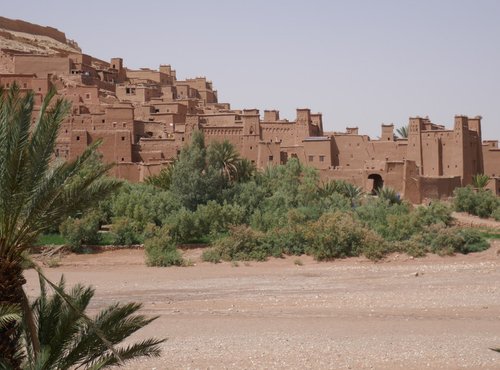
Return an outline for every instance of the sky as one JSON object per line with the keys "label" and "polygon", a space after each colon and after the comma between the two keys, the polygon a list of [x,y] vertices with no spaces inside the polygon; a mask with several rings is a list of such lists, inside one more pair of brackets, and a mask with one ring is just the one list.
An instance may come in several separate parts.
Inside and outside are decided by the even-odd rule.
{"label": "sky", "polygon": [[140,1],[88,0],[83,2],[26,0],[19,2],[0,0],[0,15],[56,27],[78,42],[84,53],[107,61],[112,57],[123,57],[125,66],[131,68],[147,67],[156,68],[161,64],[171,64],[180,79],[205,75],[218,91],[220,102],[229,102],[233,108],[279,109],[281,118],[295,119],[295,108],[306,108],[322,113],[325,131],[342,131],[347,127],[360,127],[360,132],[375,138],[380,135],[380,125],[392,123],[397,127],[407,124],[410,116],[428,116],[433,122],[452,127],[454,115],[483,116],[483,139],[500,139],[500,0],[386,0],[304,1],[284,0]]}

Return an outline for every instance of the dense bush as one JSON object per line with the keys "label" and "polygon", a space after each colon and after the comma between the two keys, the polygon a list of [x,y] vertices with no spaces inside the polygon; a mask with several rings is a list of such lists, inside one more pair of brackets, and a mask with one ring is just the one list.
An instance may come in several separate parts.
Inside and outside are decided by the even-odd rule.
{"label": "dense bush", "polygon": [[457,253],[461,253],[465,254],[469,253],[482,251],[488,248],[489,244],[486,240],[477,230],[471,229],[467,229],[456,227],[446,227],[442,224],[437,224],[425,228],[421,233],[415,235],[406,243],[400,246],[401,251],[417,257],[423,256],[427,253],[435,253],[441,255],[451,255]]}
{"label": "dense bush", "polygon": [[170,235],[168,228],[165,227],[158,230],[155,235],[145,240],[144,244],[146,256],[146,264],[149,266],[159,266],[164,267],[177,265],[180,266],[184,264],[184,261],[176,246],[176,244]]}
{"label": "dense bush", "polygon": [[330,214],[325,214],[318,220],[310,224],[306,232],[308,244],[306,248],[306,252],[312,255],[318,260],[329,260],[337,258],[342,258],[359,255],[363,248],[363,244],[365,240],[366,232],[361,223],[356,220],[351,213],[345,213],[338,212]]}
{"label": "dense bush", "polygon": [[111,232],[113,244],[118,245],[129,245],[138,244],[142,243],[144,239],[142,233],[142,229],[141,224],[136,221],[135,220],[124,217],[113,219],[113,223],[112,225]]}
{"label": "dense bush", "polygon": [[180,201],[169,192],[144,184],[130,184],[122,187],[119,192],[106,203],[101,205],[101,209],[105,209],[108,213],[108,218],[126,218],[135,222],[139,228],[144,228],[146,224],[150,223],[161,225],[167,217],[181,207]]}
{"label": "dense bush", "polygon": [[198,206],[197,210],[193,212],[183,208],[166,219],[166,223],[170,228],[170,235],[179,243],[206,242],[216,239],[221,233],[226,233],[231,225],[238,225],[244,222],[245,215],[245,211],[241,206],[224,203],[222,205],[210,200],[207,204]]}
{"label": "dense bush", "polygon": [[263,242],[264,234],[249,227],[243,225],[232,227],[228,235],[221,238],[214,243],[212,249],[204,255],[205,260],[210,256],[220,256],[220,259],[227,261],[240,260],[253,260],[262,261],[272,254],[267,245]]}
{"label": "dense bush", "polygon": [[60,233],[68,243],[72,251],[77,252],[81,252],[82,245],[94,245],[99,244],[101,237],[99,232],[101,215],[97,212],[93,211],[81,218],[69,218],[60,225]]}
{"label": "dense bush", "polygon": [[494,212],[499,208],[500,204],[498,197],[489,190],[481,189],[475,189],[470,186],[465,186],[467,187],[457,188],[454,192],[454,206],[457,211],[462,212],[466,212],[484,218],[491,217]]}
{"label": "dense bush", "polygon": [[500,206],[496,208],[493,212],[491,216],[497,221],[500,221]]}

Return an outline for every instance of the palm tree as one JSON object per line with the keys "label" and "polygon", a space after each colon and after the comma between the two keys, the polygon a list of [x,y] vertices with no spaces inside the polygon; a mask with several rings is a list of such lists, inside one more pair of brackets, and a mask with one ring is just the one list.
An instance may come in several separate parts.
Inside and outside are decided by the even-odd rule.
{"label": "palm tree", "polygon": [[340,186],[339,184],[339,190],[340,194],[341,194],[349,199],[351,203],[351,206],[354,207],[358,204],[360,199],[364,193],[362,189],[354,184],[343,181],[342,181]]}
{"label": "palm tree", "polygon": [[343,186],[342,182],[338,180],[329,180],[321,183],[318,190],[320,194],[320,195],[325,197],[333,195],[335,193],[340,193],[340,187]]}
{"label": "palm tree", "polygon": [[208,151],[208,163],[214,166],[221,171],[222,174],[227,181],[231,182],[236,180],[238,176],[238,165],[240,158],[238,153],[230,142],[226,140],[220,142],[214,142],[210,144]]}
{"label": "palm tree", "polygon": [[399,136],[399,137],[404,139],[408,138],[408,129],[409,129],[408,125],[404,126],[403,126],[397,129],[396,131]]}
{"label": "palm tree", "polygon": [[250,180],[250,179],[254,177],[257,171],[255,164],[249,160],[245,158],[241,158],[236,164],[236,167],[237,181],[241,182],[245,182]]}
{"label": "palm tree", "polygon": [[[28,338],[29,334],[21,329],[21,335],[26,343],[23,369],[68,369],[72,368],[99,369],[115,365],[120,361],[106,346],[97,335],[95,330],[89,324],[77,311],[84,312],[87,308],[94,294],[94,289],[81,285],[75,286],[67,293],[63,277],[56,288],[61,291],[69,298],[75,307],[70,307],[64,299],[58,293],[48,296],[45,282],[41,277],[40,281],[41,293],[31,306],[35,319],[36,333],[40,347],[39,356]],[[112,345],[118,345],[125,339],[157,318],[153,317],[149,318],[135,314],[142,306],[135,303],[123,304],[115,303],[103,309],[95,316],[93,323],[98,330],[102,332]],[[160,352],[159,345],[165,340],[147,339],[140,342],[116,349],[122,362],[144,356],[158,356]],[[0,359],[0,368],[2,364]]]}
{"label": "palm tree", "polygon": [[[32,126],[34,102],[34,92],[20,93],[18,85],[14,85],[7,91],[0,87],[0,293],[0,305],[16,306],[23,310],[23,315],[33,330],[32,317],[23,288],[25,282],[22,265],[25,253],[36,240],[39,235],[58,224],[69,215],[94,205],[113,191],[120,185],[119,181],[104,177],[111,165],[106,165],[94,171],[85,170],[98,144],[91,146],[78,158],[69,162],[57,162],[52,160],[56,140],[61,123],[70,109],[70,103],[62,99],[53,100],[56,93],[54,89],[49,92],[42,103],[38,116]],[[11,321],[0,329],[0,352],[9,366],[14,369],[19,368],[21,359],[15,351],[19,346],[19,333],[15,329],[15,322]],[[32,338],[36,347],[36,340],[32,329]]]}
{"label": "palm tree", "polygon": [[484,189],[488,184],[490,180],[490,178],[488,175],[482,174],[477,174],[473,176],[472,181],[473,186],[478,189]]}

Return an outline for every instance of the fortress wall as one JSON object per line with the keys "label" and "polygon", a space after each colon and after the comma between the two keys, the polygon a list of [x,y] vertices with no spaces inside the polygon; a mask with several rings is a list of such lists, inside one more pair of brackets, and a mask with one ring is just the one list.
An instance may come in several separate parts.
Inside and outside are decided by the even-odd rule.
{"label": "fortress wall", "polygon": [[14,20],[3,17],[0,16],[0,28],[1,28],[17,32],[22,32],[34,35],[38,35],[45,36],[52,38],[58,41],[63,43],[67,43],[66,37],[64,33],[52,27],[36,25],[25,21],[19,20]]}
{"label": "fortress wall", "polygon": [[68,57],[43,56],[39,55],[30,55],[18,55],[14,56],[14,73],[19,74],[35,74],[39,77],[45,77],[49,74],[68,75],[70,71],[70,61]]}

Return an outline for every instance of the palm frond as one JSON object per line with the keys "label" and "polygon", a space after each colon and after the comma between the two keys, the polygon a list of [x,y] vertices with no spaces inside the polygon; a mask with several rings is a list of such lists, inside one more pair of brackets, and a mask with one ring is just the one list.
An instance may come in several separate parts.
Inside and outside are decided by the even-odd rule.
{"label": "palm frond", "polygon": [[405,126],[403,126],[397,129],[396,131],[399,137],[404,139],[408,138],[409,128],[409,126],[407,125]]}
{"label": "palm frond", "polygon": [[19,307],[20,306],[8,304],[2,304],[4,305],[0,305],[0,328],[4,328],[8,325],[13,322],[16,322],[21,320],[21,311]]}

